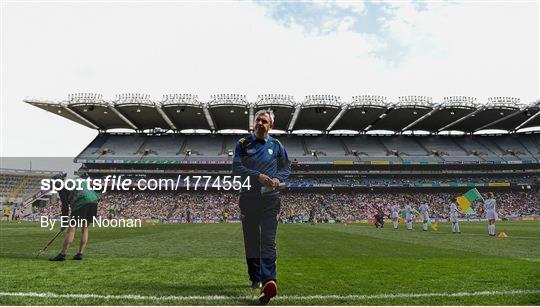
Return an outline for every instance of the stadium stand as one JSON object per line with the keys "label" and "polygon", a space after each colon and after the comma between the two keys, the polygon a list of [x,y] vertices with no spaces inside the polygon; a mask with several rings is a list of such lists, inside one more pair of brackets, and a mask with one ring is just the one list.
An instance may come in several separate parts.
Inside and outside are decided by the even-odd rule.
{"label": "stadium stand", "polygon": [[25,200],[31,197],[40,191],[41,181],[44,178],[48,178],[58,172],[44,171],[34,171],[10,169],[0,169],[0,198],[6,199],[8,201],[14,201],[17,199]]}
{"label": "stadium stand", "polygon": [[206,158],[210,157],[215,158],[224,158],[222,154],[222,147],[224,142],[224,138],[222,136],[211,135],[207,136],[186,136],[186,150],[191,151],[191,155],[187,157],[189,159]]}
{"label": "stadium stand", "polygon": [[386,160],[389,158],[389,154],[388,150],[380,140],[379,138],[375,137],[363,136],[358,137],[346,137],[344,141],[347,147],[354,153],[358,156],[361,161],[378,160]]}
{"label": "stadium stand", "polygon": [[[345,157],[347,153],[343,145],[339,138],[334,137],[330,136],[321,136],[317,137],[308,137],[304,138],[307,150],[310,154],[314,153],[314,156],[320,158],[334,158],[331,161]],[[285,146],[288,145],[284,142]]]}
{"label": "stadium stand", "polygon": [[308,151],[305,142],[303,142],[301,138],[298,138],[292,135],[286,135],[284,136],[279,136],[278,139],[286,146],[288,154],[292,160],[296,159],[295,160],[300,162],[305,161],[312,161],[311,155]]}
{"label": "stadium stand", "polygon": [[[260,109],[272,109],[276,115],[275,129],[281,130],[276,136],[285,146],[292,164],[292,176],[288,183],[281,218],[282,222],[304,222],[311,209],[319,221],[343,221],[369,218],[374,212],[371,205],[398,203],[401,207],[408,201],[429,203],[436,217],[446,218],[448,204],[458,194],[472,187],[496,192],[503,217],[521,216],[538,214],[540,160],[540,100],[525,105],[513,97],[491,97],[484,103],[477,103],[474,97],[452,96],[437,102],[432,97],[416,96],[402,96],[393,101],[383,96],[361,95],[343,103],[341,97],[329,95],[310,95],[300,104],[290,95],[261,95],[251,103],[244,94],[213,94],[209,102],[201,102],[195,94],[166,94],[161,101],[153,101],[145,94],[119,94],[114,101],[105,101],[100,94],[73,94],[65,101],[24,100],[32,105],[98,131],[98,135],[73,161],[83,164],[77,173],[94,177],[119,175],[148,178],[173,178],[179,174],[230,175],[233,151],[238,140],[253,129],[253,115]],[[215,222],[220,220],[223,212],[228,212],[232,219],[238,219],[237,196],[231,193],[189,193],[163,192],[106,193],[99,214],[120,217],[138,217],[176,222]],[[55,214],[57,207],[50,203],[39,208],[38,214]],[[116,128],[126,129],[130,132],[115,133]],[[505,130],[485,133],[486,129]],[[525,131],[536,127],[536,131]]]}
{"label": "stadium stand", "polygon": [[44,178],[49,178],[54,174],[59,172],[49,171],[36,171],[12,169],[6,169],[2,168],[0,171],[0,203],[2,207],[6,206],[11,207],[13,217],[18,214],[29,214],[32,208],[30,205],[36,200],[49,193],[46,191],[41,191],[41,180]]}
{"label": "stadium stand", "polygon": [[400,136],[389,138],[381,138],[381,142],[393,153],[406,157],[411,160],[417,157],[423,159],[431,153],[431,152],[417,142],[414,137]]}
{"label": "stadium stand", "polygon": [[151,159],[157,157],[173,157],[180,154],[183,146],[185,142],[185,137],[180,135],[170,135],[166,136],[153,136],[148,138],[137,152],[142,155],[144,159]]}
{"label": "stadium stand", "polygon": [[[348,160],[358,162],[365,161],[418,162],[423,161],[436,163],[455,162],[474,162],[479,163],[490,162],[505,163],[510,161],[531,162],[537,163],[540,159],[540,154],[534,143],[540,138],[536,135],[500,136],[473,136],[461,137],[439,136],[351,136],[347,137],[335,136],[310,136],[280,135],[276,136],[286,147],[290,158],[302,162],[328,162]],[[131,160],[152,159],[224,161],[229,160],[236,144],[241,135],[183,135],[165,134],[158,136],[142,134],[111,134],[101,133],[76,159],[122,159]],[[96,151],[96,144],[102,144]]]}

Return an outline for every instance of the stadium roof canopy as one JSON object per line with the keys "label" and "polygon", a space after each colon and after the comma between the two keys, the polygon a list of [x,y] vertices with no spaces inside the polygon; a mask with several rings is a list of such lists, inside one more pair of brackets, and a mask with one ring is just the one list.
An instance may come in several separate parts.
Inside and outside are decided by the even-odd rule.
{"label": "stadium roof canopy", "polygon": [[[292,96],[288,95],[276,95],[270,94],[268,95],[259,95],[258,99],[255,103],[253,107],[253,113],[255,114],[259,111],[264,109],[265,110],[271,109],[274,113],[275,117],[274,128],[275,129],[286,131],[288,130],[296,109],[296,104],[295,104]],[[253,120],[250,120],[248,124],[249,126],[249,130],[253,130]]]}
{"label": "stadium roof canopy", "polygon": [[313,95],[307,96],[305,102],[296,109],[291,122],[287,130],[315,130],[326,131],[329,126],[338,115],[342,109],[342,105],[340,97],[331,95]]}
{"label": "stadium roof canopy", "polygon": [[456,121],[469,115],[474,112],[477,108],[475,103],[476,99],[472,97],[445,97],[443,103],[434,107],[432,110],[412,123],[406,128],[411,130],[440,131],[444,130],[443,128],[448,126]]}
{"label": "stadium roof canopy", "polygon": [[484,129],[494,129],[509,130],[536,127],[540,127],[540,101],[531,105],[519,108],[509,108],[503,106],[499,107],[500,112],[497,117],[498,119],[490,122],[481,127],[476,129],[476,131]]}
{"label": "stadium roof canopy", "polygon": [[378,119],[388,109],[387,98],[382,96],[362,95],[364,96],[355,96],[350,104],[346,106],[346,110],[339,116],[330,128],[333,130],[349,130],[362,131],[364,130]]}
{"label": "stadium roof canopy", "polygon": [[208,111],[202,103],[198,101],[196,95],[186,94],[181,95],[175,94],[165,95],[160,107],[176,128],[172,130],[197,129],[204,129],[209,130],[214,129],[211,124],[207,119]]}
{"label": "stadium roof canopy", "polygon": [[500,129],[512,132],[520,129],[540,126],[540,100],[525,106],[519,103],[519,99],[508,97],[492,97],[484,104],[477,104],[475,98],[459,96],[447,97],[440,103],[434,103],[430,97],[418,96],[399,96],[396,102],[389,103],[386,97],[369,95],[354,96],[351,102],[343,103],[340,97],[329,95],[310,95],[301,103],[296,103],[291,95],[260,95],[255,102],[249,103],[245,95],[233,94],[212,95],[208,103],[200,102],[195,94],[174,94],[164,95],[162,101],[152,101],[149,95],[141,94],[119,94],[114,101],[105,101],[100,94],[73,94],[65,101],[57,102],[31,99],[23,100],[30,104],[88,127],[102,131],[119,128],[130,129],[137,131],[156,129],[179,131],[187,129],[201,129],[216,131],[230,129],[253,130],[253,119],[256,112],[263,109],[272,109],[276,116],[273,129],[288,131],[311,130],[326,131],[349,130],[364,132],[378,130],[387,130],[398,132],[424,130],[432,133],[454,130],[469,133],[487,129]]}
{"label": "stadium roof canopy", "polygon": [[211,130],[237,129],[242,129],[246,130],[249,123],[250,113],[250,108],[245,95],[229,94],[222,94],[218,95],[213,95],[211,100],[208,104],[209,112],[215,128]]}
{"label": "stadium roof canopy", "polygon": [[507,115],[519,109],[520,108],[514,105],[500,104],[491,104],[482,106],[473,112],[457,120],[440,129],[443,130],[447,130],[451,128],[456,130],[465,131],[477,131],[482,129],[488,126]]}
{"label": "stadium roof canopy", "polygon": [[386,111],[368,127],[366,127],[366,130],[380,130],[401,131],[406,130],[406,128],[433,110],[432,100],[430,97],[418,96],[403,96],[398,98],[398,102],[388,107]]}

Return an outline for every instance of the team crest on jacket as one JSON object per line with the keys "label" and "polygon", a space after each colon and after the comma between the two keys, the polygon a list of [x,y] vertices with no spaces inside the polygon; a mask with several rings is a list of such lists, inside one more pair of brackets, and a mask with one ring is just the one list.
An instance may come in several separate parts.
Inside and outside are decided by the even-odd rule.
{"label": "team crest on jacket", "polygon": [[268,152],[271,156],[273,154],[273,150],[274,149],[270,148],[269,147]]}

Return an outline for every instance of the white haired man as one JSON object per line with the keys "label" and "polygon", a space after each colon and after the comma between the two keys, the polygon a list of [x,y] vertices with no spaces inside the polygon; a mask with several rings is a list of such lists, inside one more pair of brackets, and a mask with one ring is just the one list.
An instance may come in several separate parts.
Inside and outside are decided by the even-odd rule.
{"label": "white haired man", "polygon": [[278,189],[289,176],[291,171],[291,165],[284,147],[279,141],[269,135],[269,131],[273,128],[274,118],[273,112],[269,110],[261,110],[255,114],[254,133],[239,140],[234,153],[233,164],[233,176],[249,177],[251,182],[251,189],[241,189],[239,204],[243,230],[245,250],[248,272],[254,291],[262,286],[259,302],[265,304],[269,302],[271,298],[277,295],[276,242],[276,234],[279,214],[281,203]]}

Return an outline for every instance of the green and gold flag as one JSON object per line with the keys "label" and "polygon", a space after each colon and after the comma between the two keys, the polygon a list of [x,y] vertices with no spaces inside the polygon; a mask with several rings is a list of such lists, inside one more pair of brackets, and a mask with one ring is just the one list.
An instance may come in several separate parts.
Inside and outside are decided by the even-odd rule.
{"label": "green and gold flag", "polygon": [[467,192],[462,196],[457,197],[457,202],[462,212],[466,212],[471,208],[471,204],[476,200],[482,197],[479,191],[475,188],[473,188]]}

